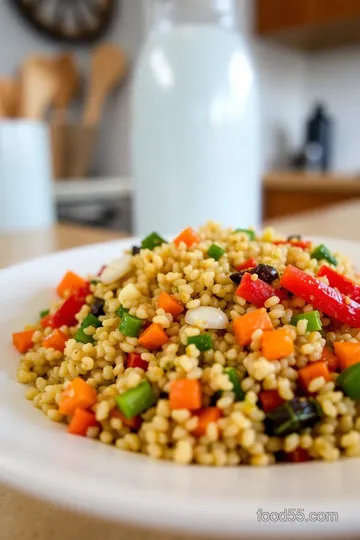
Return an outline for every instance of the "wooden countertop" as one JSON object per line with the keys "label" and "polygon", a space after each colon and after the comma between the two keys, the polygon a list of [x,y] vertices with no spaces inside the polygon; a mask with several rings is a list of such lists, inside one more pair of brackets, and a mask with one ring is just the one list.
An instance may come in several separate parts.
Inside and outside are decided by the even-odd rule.
{"label": "wooden countertop", "polygon": [[[5,540],[78,540],[82,538],[89,540],[142,540],[145,532],[126,525],[105,523],[87,516],[78,516],[66,510],[57,508],[46,502],[38,501],[0,484],[0,538]],[[124,235],[115,232],[87,229],[66,225],[61,225],[50,230],[0,235],[0,267],[21,261],[27,258],[53,252],[61,249],[118,238]],[[310,213],[274,220],[266,223],[286,233],[317,234],[352,239],[360,241],[360,228],[349,224],[356,224],[360,214],[360,202],[351,202]],[[191,536],[161,532],[145,531],[147,540],[194,540]]]}
{"label": "wooden countertop", "polygon": [[329,174],[320,174],[301,172],[286,171],[282,172],[271,172],[265,175],[263,181],[263,185],[266,190],[277,191],[284,191],[313,192],[335,193],[360,195],[360,176],[349,176]]}

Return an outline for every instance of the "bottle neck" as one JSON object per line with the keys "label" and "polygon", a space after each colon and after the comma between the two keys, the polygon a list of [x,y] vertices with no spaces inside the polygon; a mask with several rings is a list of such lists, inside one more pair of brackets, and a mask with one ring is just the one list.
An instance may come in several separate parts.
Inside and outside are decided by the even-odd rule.
{"label": "bottle neck", "polygon": [[165,31],[175,26],[187,24],[210,24],[229,29],[234,29],[236,26],[236,13],[235,6],[236,0],[152,0],[152,11],[151,15],[152,21],[152,26],[159,30]]}

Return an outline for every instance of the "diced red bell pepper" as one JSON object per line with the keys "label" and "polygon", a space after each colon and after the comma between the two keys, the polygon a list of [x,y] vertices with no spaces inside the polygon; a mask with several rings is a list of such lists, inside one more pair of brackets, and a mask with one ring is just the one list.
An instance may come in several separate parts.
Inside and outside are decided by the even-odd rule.
{"label": "diced red bell pepper", "polygon": [[336,372],[339,366],[339,361],[336,355],[333,353],[329,347],[325,346],[322,353],[321,360],[327,363],[328,368],[330,372]]}
{"label": "diced red bell pepper", "polygon": [[68,326],[72,326],[78,323],[75,316],[80,310],[84,303],[84,297],[77,297],[75,294],[66,299],[58,310],[49,318],[48,325],[54,329],[59,328],[64,325]]}
{"label": "diced red bell pepper", "polygon": [[142,418],[140,416],[136,416],[128,419],[122,414],[120,410],[116,408],[117,409],[113,409],[110,413],[110,417],[113,418],[117,418],[121,420],[125,426],[129,427],[130,429],[139,430],[141,426],[142,422]]}
{"label": "diced red bell pepper", "polygon": [[289,245],[293,247],[299,247],[297,248],[307,249],[311,247],[312,246],[312,242],[310,241],[293,241],[289,240],[287,241],[274,241],[273,244],[278,246],[281,245]]}
{"label": "diced red bell pepper", "polygon": [[322,265],[318,273],[318,277],[326,276],[329,282],[330,286],[337,288],[341,293],[351,298],[357,302],[360,302],[360,285],[351,280],[347,277],[339,273],[333,269],[326,265]]}
{"label": "diced red bell pepper", "polygon": [[237,266],[236,265],[236,270],[239,271],[243,271],[248,269],[255,268],[257,265],[257,263],[255,259],[253,258],[251,258],[245,261],[241,264]]}
{"label": "diced red bell pepper", "polygon": [[136,353],[132,352],[128,354],[127,359],[127,368],[140,368],[144,370],[145,371],[147,371],[149,363],[146,361],[141,359],[141,355],[140,355]]}
{"label": "diced red bell pepper", "polygon": [[87,297],[90,293],[90,282],[86,282],[82,287],[80,287],[74,291],[73,295],[78,298],[83,299],[85,302],[86,295]]}
{"label": "diced red bell pepper", "polygon": [[306,450],[299,447],[298,448],[291,452],[286,455],[286,460],[287,462],[296,463],[300,463],[309,461],[312,459],[307,450]]}
{"label": "diced red bell pepper", "polygon": [[237,290],[236,295],[241,297],[260,308],[263,307],[266,300],[276,295],[275,289],[265,282],[258,278],[255,282],[252,279],[252,275],[248,273],[245,273]]}
{"label": "diced red bell pepper", "polygon": [[285,401],[279,394],[277,390],[265,390],[259,393],[259,398],[263,409],[266,414],[268,412],[283,404]]}
{"label": "diced red bell pepper", "polygon": [[338,291],[292,265],[288,265],[285,270],[280,282],[282,286],[311,304],[317,309],[325,313],[329,316],[343,323],[356,328],[360,328],[360,304],[352,300],[346,300],[344,296]]}
{"label": "diced red bell pepper", "polygon": [[50,320],[51,322],[52,315],[48,314],[40,320],[40,323],[43,328],[47,328],[45,327],[50,326]]}

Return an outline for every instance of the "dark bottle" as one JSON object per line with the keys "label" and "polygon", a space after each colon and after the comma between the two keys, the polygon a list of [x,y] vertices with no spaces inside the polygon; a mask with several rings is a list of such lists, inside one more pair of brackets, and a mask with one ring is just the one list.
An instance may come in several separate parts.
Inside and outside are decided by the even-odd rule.
{"label": "dark bottle", "polygon": [[321,171],[325,172],[329,170],[331,166],[332,142],[332,134],[333,128],[332,121],[327,114],[325,107],[321,105],[316,105],[314,112],[307,124],[306,133],[305,153],[306,169],[310,171]]}

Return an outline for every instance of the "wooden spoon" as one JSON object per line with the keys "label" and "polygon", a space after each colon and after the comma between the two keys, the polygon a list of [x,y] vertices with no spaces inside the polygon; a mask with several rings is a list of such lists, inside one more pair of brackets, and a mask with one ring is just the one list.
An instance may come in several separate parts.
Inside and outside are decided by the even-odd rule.
{"label": "wooden spoon", "polygon": [[55,111],[54,118],[55,122],[64,122],[66,118],[66,115],[70,102],[77,93],[79,86],[79,76],[73,53],[63,53],[56,58],[54,62],[54,67],[57,72],[59,83],[55,98]]}
{"label": "wooden spoon", "polygon": [[7,117],[12,118],[16,117],[18,112],[19,90],[19,85],[15,79],[7,78],[0,78],[0,94],[1,98],[0,109],[0,117]]}
{"label": "wooden spoon", "polygon": [[26,118],[33,119],[43,119],[48,109],[54,102],[59,83],[58,76],[52,62],[45,57],[35,55],[28,58],[24,63],[21,69],[21,115]]}
{"label": "wooden spoon", "polygon": [[89,89],[85,106],[83,117],[83,122],[87,125],[94,126],[99,123],[106,98],[115,85],[123,79],[127,71],[127,60],[125,52],[120,48],[111,44],[103,44],[96,48],[92,54],[91,63],[91,69]]}

